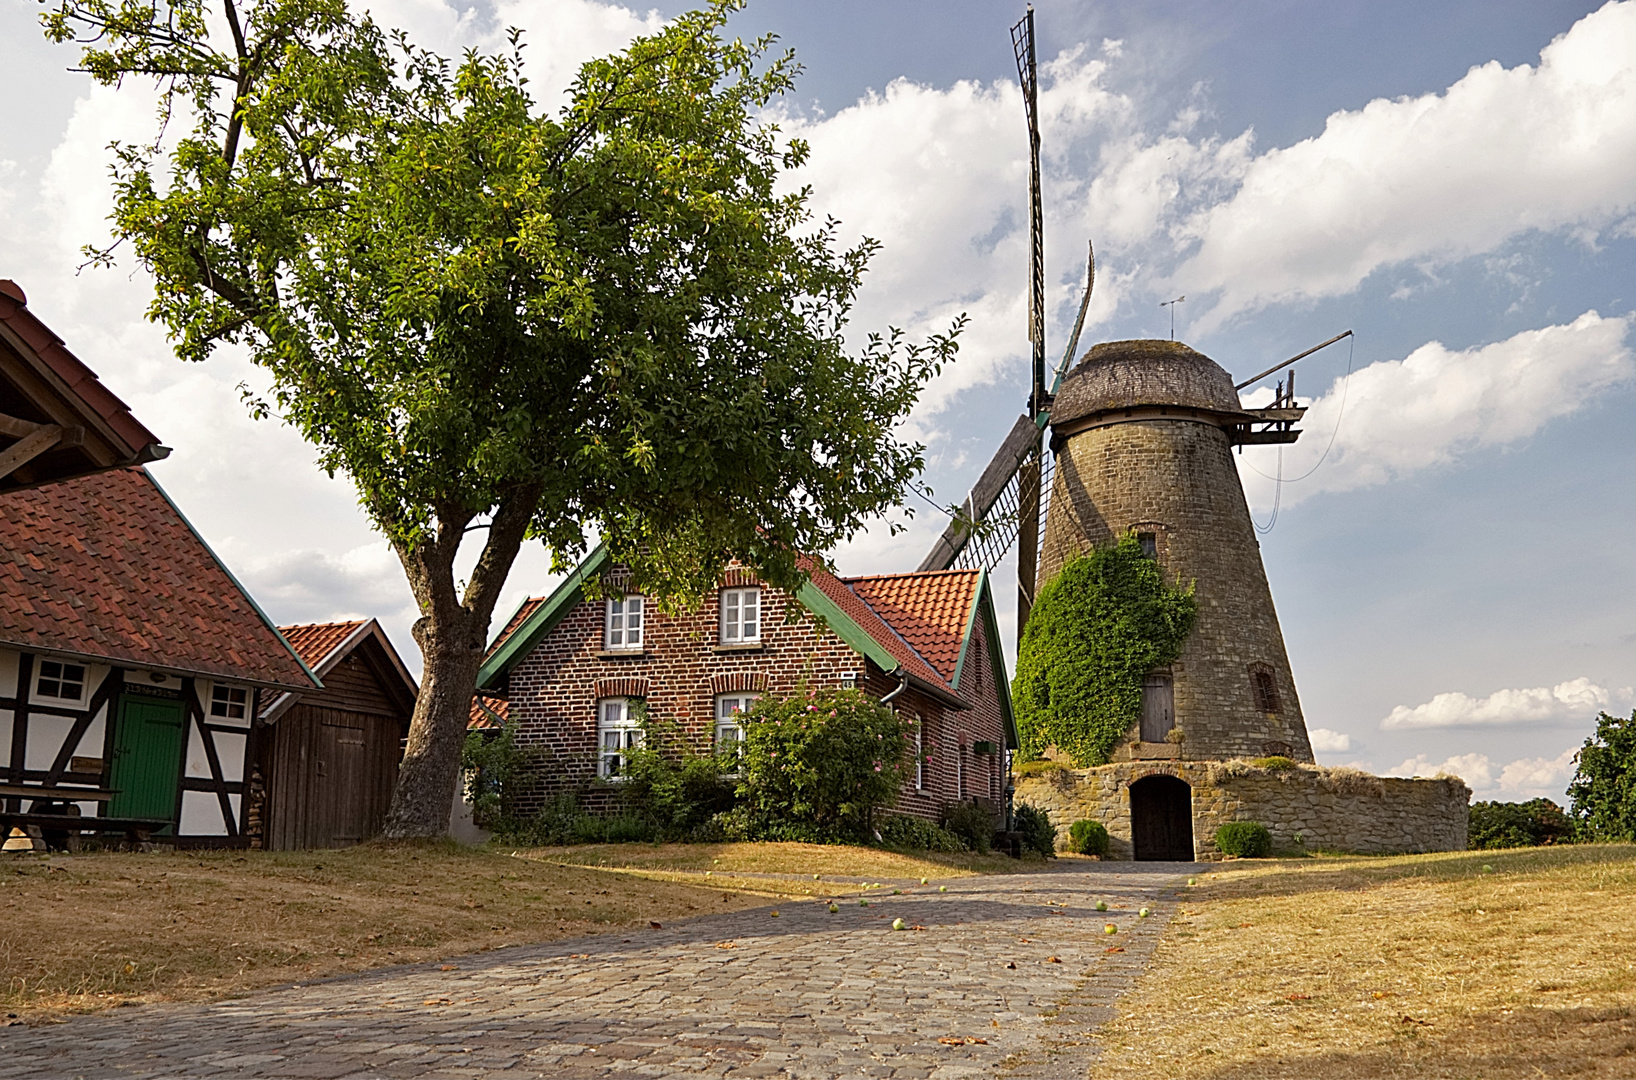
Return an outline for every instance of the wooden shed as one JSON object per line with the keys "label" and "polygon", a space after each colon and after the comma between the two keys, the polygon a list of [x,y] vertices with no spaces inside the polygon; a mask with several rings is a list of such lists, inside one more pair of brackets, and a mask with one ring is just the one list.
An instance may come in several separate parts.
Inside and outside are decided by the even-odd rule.
{"label": "wooden shed", "polygon": [[388,808],[418,690],[417,684],[377,622],[372,620],[280,627],[282,634],[323,683],[322,691],[277,696],[262,709],[258,719],[260,752],[252,776],[252,799],[248,829],[253,847],[280,850],[349,846],[379,834]]}

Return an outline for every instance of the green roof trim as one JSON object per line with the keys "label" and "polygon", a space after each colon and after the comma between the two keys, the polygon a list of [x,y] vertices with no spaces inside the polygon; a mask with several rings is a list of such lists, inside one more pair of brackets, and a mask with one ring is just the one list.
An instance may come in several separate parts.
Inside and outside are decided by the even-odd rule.
{"label": "green roof trim", "polygon": [[862,628],[818,586],[809,579],[797,594],[799,601],[852,649],[873,662],[885,672],[894,672],[901,666],[896,658]]}
{"label": "green roof trim", "polygon": [[1005,672],[996,615],[987,570],[982,570],[966,622],[960,655],[957,661],[952,685],[958,693],[967,657],[972,643],[977,619],[982,618],[986,636],[991,669],[1004,724],[1008,749],[1019,749],[1019,743],[1011,700],[1009,680]]}
{"label": "green roof trim", "polygon": [[485,660],[478,672],[477,690],[495,691],[514,667],[583,599],[585,581],[599,573],[610,560],[606,544],[599,544],[522,625],[517,628],[494,653]]}

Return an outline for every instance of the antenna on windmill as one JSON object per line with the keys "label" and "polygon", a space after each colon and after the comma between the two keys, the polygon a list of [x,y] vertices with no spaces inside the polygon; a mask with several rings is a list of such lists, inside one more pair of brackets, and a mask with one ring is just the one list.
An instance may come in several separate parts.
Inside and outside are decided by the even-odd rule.
{"label": "antenna on windmill", "polygon": [[1170,340],[1175,341],[1175,305],[1185,301],[1186,297],[1183,295],[1169,301],[1163,302],[1158,306],[1170,308]]}

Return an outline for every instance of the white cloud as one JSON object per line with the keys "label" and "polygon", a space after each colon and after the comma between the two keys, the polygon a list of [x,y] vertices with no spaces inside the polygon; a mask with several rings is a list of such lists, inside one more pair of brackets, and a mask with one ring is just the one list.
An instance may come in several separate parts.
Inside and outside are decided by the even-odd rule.
{"label": "white cloud", "polygon": [[1423,755],[1406,760],[1389,775],[1426,777],[1441,775],[1457,775],[1471,787],[1475,798],[1520,801],[1535,798],[1549,798],[1560,801],[1575,770],[1574,758],[1578,748],[1570,747],[1555,758],[1522,758],[1498,767],[1487,755],[1476,753],[1452,756],[1436,764]]}
{"label": "white cloud", "polygon": [[1341,753],[1350,751],[1353,746],[1350,735],[1324,728],[1310,728],[1308,734],[1312,749],[1316,753]]}
{"label": "white cloud", "polygon": [[[1285,484],[1281,499],[1286,507],[1314,494],[1371,486],[1451,462],[1475,449],[1504,445],[1531,436],[1550,421],[1580,409],[1601,390],[1636,376],[1636,359],[1626,341],[1636,315],[1608,318],[1589,310],[1570,323],[1524,331],[1502,341],[1456,352],[1435,341],[1422,346],[1401,360],[1379,361],[1357,371],[1309,404],[1302,441],[1282,449],[1283,476],[1301,480]],[[1247,494],[1254,505],[1269,505],[1273,496],[1274,453],[1264,450],[1239,459]],[[1247,405],[1268,404],[1272,392],[1264,387],[1244,396]]]}
{"label": "white cloud", "polygon": [[1434,266],[1488,251],[1526,231],[1609,227],[1636,204],[1636,3],[1610,2],[1543,48],[1538,66],[1503,67],[1496,61],[1474,68],[1443,93],[1371,102],[1361,109],[1330,115],[1322,135],[1259,156],[1244,169],[1241,185],[1230,199],[1200,210],[1177,230],[1180,237],[1198,239],[1198,251],[1170,278],[1174,286],[1191,294],[1216,293],[1216,307],[1194,325],[1207,330],[1231,315],[1272,304],[1348,293],[1378,268],[1411,261]]}
{"label": "white cloud", "polygon": [[[1607,709],[1614,699],[1615,694],[1583,677],[1548,687],[1500,690],[1480,699],[1457,691],[1439,694],[1426,703],[1414,707],[1396,706],[1380,724],[1384,730],[1393,730],[1506,725],[1541,722],[1586,721],[1599,711]],[[1619,697],[1629,697],[1629,688],[1618,692]]]}

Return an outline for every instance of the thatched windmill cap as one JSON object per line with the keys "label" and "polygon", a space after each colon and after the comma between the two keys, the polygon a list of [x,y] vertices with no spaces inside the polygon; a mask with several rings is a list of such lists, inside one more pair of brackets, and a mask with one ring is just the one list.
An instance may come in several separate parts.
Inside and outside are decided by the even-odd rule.
{"label": "thatched windmill cap", "polygon": [[1069,373],[1051,408],[1051,425],[1056,428],[1103,414],[1137,409],[1172,408],[1227,417],[1239,417],[1244,412],[1230,375],[1210,358],[1181,343],[1158,339],[1108,342],[1093,346]]}

